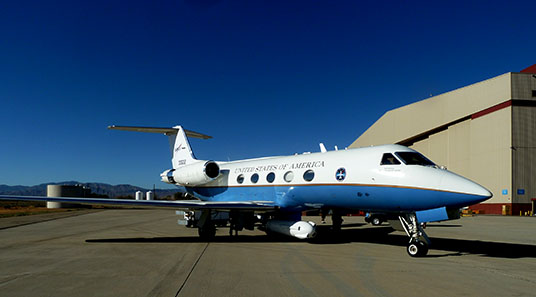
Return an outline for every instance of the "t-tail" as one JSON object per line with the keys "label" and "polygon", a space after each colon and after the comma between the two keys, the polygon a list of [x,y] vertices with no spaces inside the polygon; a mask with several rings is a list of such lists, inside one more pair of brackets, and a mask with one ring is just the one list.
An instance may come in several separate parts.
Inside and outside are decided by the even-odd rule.
{"label": "t-tail", "polygon": [[195,156],[188,141],[188,137],[204,139],[209,139],[213,137],[207,135],[185,129],[180,126],[175,126],[171,128],[146,127],[128,126],[117,126],[113,125],[108,127],[110,129],[139,132],[160,133],[168,136],[172,160],[172,169],[164,171],[161,175],[163,181],[167,183],[183,185],[184,186],[193,186],[207,183],[217,178],[220,172],[218,164],[214,161],[198,160]]}

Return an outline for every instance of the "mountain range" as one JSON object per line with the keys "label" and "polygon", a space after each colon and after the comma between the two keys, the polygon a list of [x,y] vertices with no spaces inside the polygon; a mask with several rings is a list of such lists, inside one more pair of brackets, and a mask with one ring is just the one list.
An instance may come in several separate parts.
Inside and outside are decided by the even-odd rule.
{"label": "mountain range", "polygon": [[[144,193],[148,191],[153,191],[153,189],[146,189],[139,187],[126,184],[118,185],[113,185],[102,183],[84,183],[76,181],[67,181],[65,182],[61,182],[53,183],[55,182],[41,184],[33,186],[24,186],[18,185],[16,186],[0,185],[0,195],[19,195],[42,196],[46,196],[47,192],[47,185],[80,185],[89,188],[93,194],[106,195],[111,198],[130,196],[134,197],[136,192],[140,191]],[[155,194],[159,197],[172,196],[178,192],[184,192],[179,188],[175,189],[155,189]]]}

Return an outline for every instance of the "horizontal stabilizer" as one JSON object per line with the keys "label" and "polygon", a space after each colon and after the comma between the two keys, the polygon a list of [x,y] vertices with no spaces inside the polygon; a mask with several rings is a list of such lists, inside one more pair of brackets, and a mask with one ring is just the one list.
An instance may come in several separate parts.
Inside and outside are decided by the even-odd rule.
{"label": "horizontal stabilizer", "polygon": [[[112,125],[107,127],[108,129],[119,130],[139,132],[158,133],[167,134],[165,135],[172,134],[176,134],[180,127],[165,128],[157,127],[150,127],[128,126],[120,126]],[[209,139],[213,137],[207,135],[192,131],[184,129],[185,133],[189,137],[204,139]]]}
{"label": "horizontal stabilizer", "polygon": [[127,206],[137,208],[163,208],[186,209],[194,210],[195,209],[211,209],[224,211],[233,210],[241,210],[266,211],[273,210],[277,208],[272,201],[256,201],[218,202],[194,200],[178,200],[174,201],[162,200],[141,200],[119,199],[88,198],[68,197],[27,196],[18,196],[0,195],[0,200],[42,201],[74,203],[93,205],[106,205]]}

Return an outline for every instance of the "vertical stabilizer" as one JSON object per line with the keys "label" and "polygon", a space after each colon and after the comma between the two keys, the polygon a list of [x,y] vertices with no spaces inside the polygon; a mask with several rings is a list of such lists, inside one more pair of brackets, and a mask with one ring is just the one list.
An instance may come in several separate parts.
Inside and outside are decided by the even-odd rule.
{"label": "vertical stabilizer", "polygon": [[190,164],[195,162],[196,160],[190,145],[186,134],[184,130],[181,126],[176,126],[172,128],[176,131],[166,134],[169,138],[171,152],[172,158],[172,164],[174,169]]}

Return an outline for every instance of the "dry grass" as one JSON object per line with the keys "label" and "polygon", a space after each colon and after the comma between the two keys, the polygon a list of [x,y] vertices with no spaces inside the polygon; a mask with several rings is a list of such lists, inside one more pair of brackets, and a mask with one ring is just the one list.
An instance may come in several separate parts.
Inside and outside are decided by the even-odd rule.
{"label": "dry grass", "polygon": [[18,216],[22,216],[40,214],[45,213],[70,211],[72,209],[49,209],[45,207],[28,206],[24,206],[4,207],[0,206],[0,218]]}

